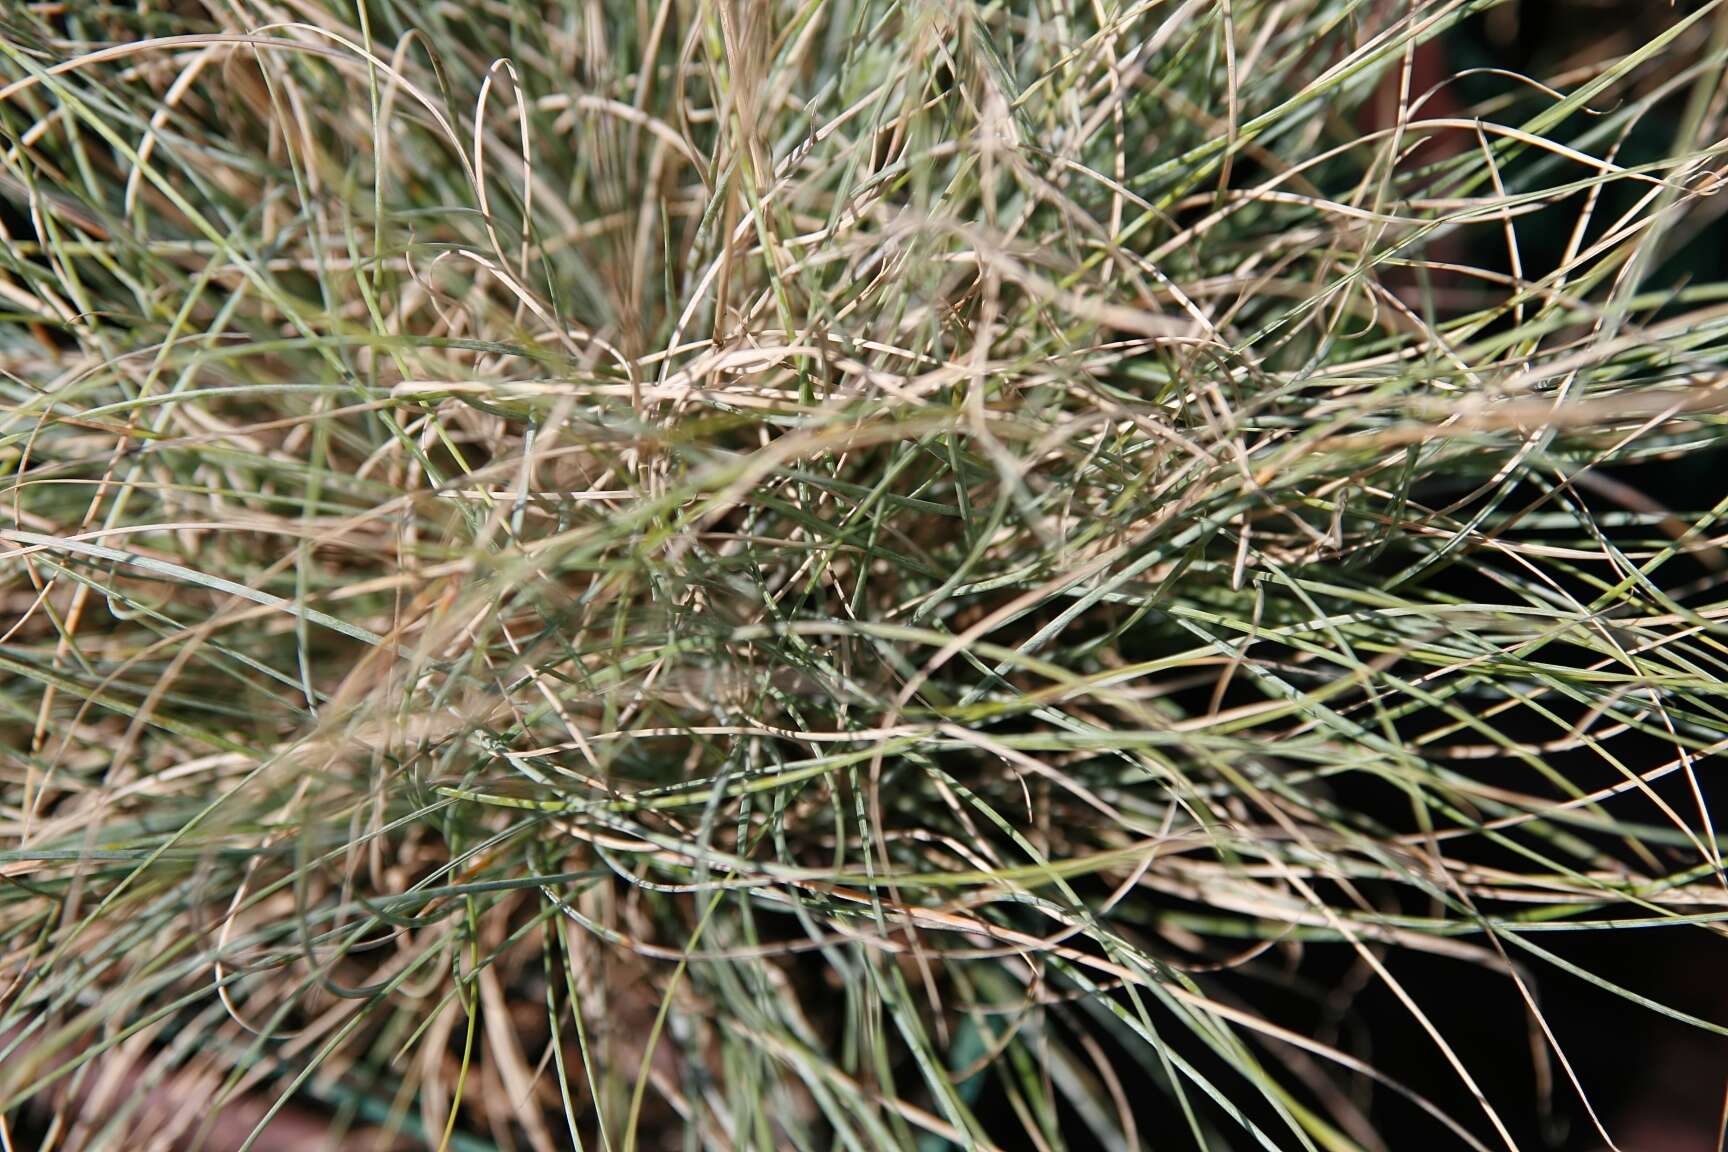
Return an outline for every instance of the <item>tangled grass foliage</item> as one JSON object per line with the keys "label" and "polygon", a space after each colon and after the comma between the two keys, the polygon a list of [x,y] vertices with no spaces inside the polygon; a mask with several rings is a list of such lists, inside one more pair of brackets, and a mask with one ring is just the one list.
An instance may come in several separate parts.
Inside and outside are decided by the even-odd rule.
{"label": "tangled grass foliage", "polygon": [[[307,1129],[344,1147],[689,1149],[1520,1148],[1533,1104],[1599,1122],[1542,1005],[1545,981],[1580,978],[1705,1029],[1723,1029],[1569,961],[1555,934],[1608,927],[1715,933],[1728,899],[1703,780],[1727,741],[1723,494],[1695,483],[1664,503],[1638,477],[1707,457],[1725,438],[1728,284],[1663,273],[1717,218],[1728,20],[1719,1],[1670,9],[1652,39],[1546,77],[1479,72],[1418,85],[1420,53],[1495,5],[1463,0],[476,0],[145,0],[105,4],[7,4],[0,29],[1,387],[0,1130],[10,1148],[271,1148]],[[1484,1023],[1399,973],[1409,955],[1498,974],[1513,1008]],[[1372,989],[1441,1072],[1410,1083],[1339,1016]],[[1467,1027],[1534,1049],[1533,1087],[1488,1081],[1457,1046]]]}

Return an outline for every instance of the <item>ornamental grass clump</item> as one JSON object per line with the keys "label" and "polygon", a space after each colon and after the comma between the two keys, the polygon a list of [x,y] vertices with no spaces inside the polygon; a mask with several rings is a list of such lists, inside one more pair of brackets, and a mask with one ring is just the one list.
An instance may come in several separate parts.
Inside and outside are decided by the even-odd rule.
{"label": "ornamental grass clump", "polygon": [[1724,669],[1728,273],[1719,270],[1728,8],[1683,4],[1538,73],[1502,67],[1486,48],[1516,4],[1342,0],[546,0],[195,0],[6,6],[0,29],[0,1146],[11,1148],[1351,1149],[1609,1147],[1615,1130],[1552,989],[1570,987],[1717,1038],[1710,1010],[1581,961],[1580,938],[1675,942],[1714,957],[1728,894],[1709,794],[1728,732]]}

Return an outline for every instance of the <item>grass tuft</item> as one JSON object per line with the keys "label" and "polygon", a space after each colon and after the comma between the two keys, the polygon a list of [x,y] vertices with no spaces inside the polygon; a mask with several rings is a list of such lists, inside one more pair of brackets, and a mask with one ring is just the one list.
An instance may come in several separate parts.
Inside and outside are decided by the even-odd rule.
{"label": "grass tuft", "polygon": [[[1559,1117],[1613,1144],[1546,989],[1576,981],[1716,1037],[1728,1026],[1576,958],[1578,937],[1668,928],[1711,948],[1728,910],[1709,776],[1727,742],[1728,276],[1710,262],[1720,243],[1728,8],[1683,4],[1603,50],[1523,75],[1469,53],[1516,4],[1343,0],[487,0],[5,5],[0,55],[0,1147],[599,1149],[1539,1148]],[[1529,1054],[1484,1071],[1481,1040]]]}

